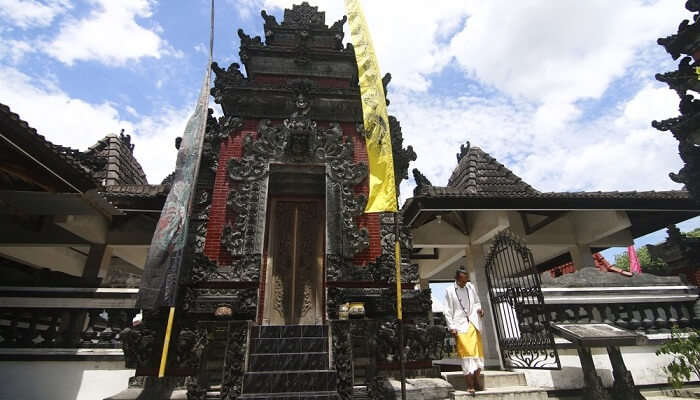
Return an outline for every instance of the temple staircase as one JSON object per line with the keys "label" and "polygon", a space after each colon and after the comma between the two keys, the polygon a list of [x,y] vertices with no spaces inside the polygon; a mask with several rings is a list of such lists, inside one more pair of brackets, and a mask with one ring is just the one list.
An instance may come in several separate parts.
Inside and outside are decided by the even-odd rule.
{"label": "temple staircase", "polygon": [[528,386],[526,380],[525,374],[521,372],[517,372],[494,370],[486,370],[481,373],[482,382],[481,383],[485,390],[476,392],[474,397],[466,391],[466,382],[462,371],[452,372],[443,372],[442,375],[455,389],[454,396],[454,400],[477,398],[493,400],[544,400],[548,399],[547,391],[540,388]]}
{"label": "temple staircase", "polygon": [[242,394],[238,399],[290,399],[294,398],[313,399],[337,399],[336,372],[332,369],[330,362],[328,325],[287,325],[285,326],[253,326],[250,335],[250,348],[247,363],[247,369],[243,379]]}

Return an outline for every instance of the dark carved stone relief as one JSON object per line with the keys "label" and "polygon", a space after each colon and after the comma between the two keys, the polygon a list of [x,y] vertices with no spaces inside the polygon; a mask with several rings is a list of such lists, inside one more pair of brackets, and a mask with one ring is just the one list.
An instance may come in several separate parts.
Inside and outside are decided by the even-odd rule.
{"label": "dark carved stone relief", "polygon": [[343,400],[348,400],[352,399],[353,385],[352,356],[352,351],[351,329],[350,321],[332,321],[331,326],[333,355],[334,365],[337,375],[336,379],[339,398]]}
{"label": "dark carved stone relief", "polygon": [[[394,287],[384,288],[355,288],[329,287],[327,293],[327,308],[330,319],[337,318],[338,307],[347,302],[361,302],[365,303],[365,310],[368,318],[378,318],[395,317],[396,313],[396,292]],[[402,290],[402,306],[404,315],[409,319],[415,317],[426,316],[431,309],[432,303],[430,289],[423,290]]]}
{"label": "dark carved stone relief", "polygon": [[422,194],[422,189],[430,186],[431,188],[432,184],[428,178],[424,175],[415,167],[412,171],[414,179],[416,185],[413,192],[414,196],[418,196],[418,195]]}
{"label": "dark carved stone relief", "polygon": [[[680,117],[672,118],[662,121],[653,121],[651,125],[662,131],[670,130],[679,142],[678,148],[679,154],[686,165],[677,173],[670,173],[669,176],[672,181],[684,184],[691,196],[700,202],[700,140],[695,133],[700,127],[700,103],[688,90],[698,92],[700,85],[694,68],[698,60],[697,55],[700,48],[700,24],[697,20],[699,14],[695,14],[692,22],[684,19],[679,26],[676,34],[657,40],[658,44],[664,47],[675,60],[683,54],[688,55],[681,60],[676,71],[656,75],[657,80],[667,83],[671,89],[675,90],[681,99],[679,106]],[[698,0],[686,1],[686,8],[691,11],[698,12]]]}
{"label": "dark carved stone relief", "polygon": [[216,102],[217,103],[221,103],[228,89],[241,86],[245,86],[248,84],[248,80],[243,75],[240,71],[240,65],[237,63],[233,63],[225,70],[220,67],[216,62],[212,62],[212,70],[215,74],[214,85],[210,91]]}
{"label": "dark carved stone relief", "polygon": [[285,9],[284,14],[284,19],[282,25],[289,28],[303,28],[307,29],[314,25],[325,25],[325,12],[319,12],[318,7],[310,6],[308,2],[304,2],[299,5],[293,5],[292,9]]}
{"label": "dark carved stone relief", "polygon": [[[407,361],[411,361],[431,359],[441,359],[443,355],[443,344],[446,333],[446,327],[441,325],[431,325],[426,322],[418,322],[404,324],[406,355]],[[396,321],[386,321],[381,324],[378,330],[377,337],[377,357],[380,362],[394,362],[399,360],[398,347],[398,325]]]}
{"label": "dark carved stone relief", "polygon": [[248,332],[248,324],[245,322],[231,322],[228,327],[228,331],[224,362],[222,385],[221,386],[221,400],[236,400],[241,393],[242,389],[242,379],[244,371],[244,365]]}
{"label": "dark carved stone relief", "polygon": [[148,328],[139,326],[140,327],[128,328],[124,329],[120,335],[122,343],[125,360],[125,364],[127,368],[142,368],[151,366],[152,362],[153,347],[156,340],[156,331]]}
{"label": "dark carved stone relief", "polygon": [[205,350],[209,342],[208,331],[202,327],[198,329],[190,327],[185,327],[180,330],[177,338],[176,355],[177,364],[179,368],[193,369],[193,370],[198,368]]}
{"label": "dark carved stone relief", "polygon": [[159,360],[155,360],[154,353],[156,348],[162,346],[163,339],[163,316],[156,312],[144,310],[143,313],[143,319],[140,325],[123,329],[120,333],[120,339],[121,339],[127,368],[154,368]]}
{"label": "dark carved stone relief", "polygon": [[[235,223],[227,223],[224,229],[221,239],[222,245],[232,256],[237,257],[255,254],[259,252],[257,248],[259,231],[258,220],[258,214],[262,203],[266,201],[261,194],[261,182],[244,182],[235,187],[230,190],[227,205],[230,212],[234,213],[235,217]],[[233,159],[229,166],[229,172],[233,163]]]}
{"label": "dark carved stone relief", "polygon": [[300,79],[290,81],[289,86],[295,94],[296,111],[280,125],[274,125],[268,120],[262,120],[258,126],[258,134],[255,139],[251,134],[244,139],[243,156],[239,159],[231,159],[227,170],[232,186],[228,203],[229,208],[235,215],[235,222],[227,224],[222,235],[222,244],[233,257],[261,252],[258,247],[262,241],[262,230],[258,214],[265,209],[265,198],[261,193],[266,182],[264,178],[269,175],[269,162],[307,163],[326,163],[328,201],[338,202],[339,215],[327,210],[328,227],[338,227],[341,232],[331,232],[329,236],[340,234],[340,251],[343,257],[350,259],[369,246],[369,234],[367,230],[356,225],[355,218],[363,213],[367,197],[363,194],[355,195],[353,188],[367,177],[367,165],[353,162],[354,144],[351,138],[345,137],[339,124],[331,123],[327,129],[319,128],[315,122],[309,118],[310,102],[308,95],[312,85],[311,81]]}
{"label": "dark carved stone relief", "polygon": [[241,318],[248,318],[253,319],[256,314],[258,298],[257,288],[228,289],[208,288],[186,288],[185,291],[183,308],[188,312],[198,314],[206,314],[213,315],[217,308],[223,306],[231,308],[236,315]]}
{"label": "dark carved stone relief", "polygon": [[[395,283],[395,272],[394,255],[384,254],[379,256],[376,260],[365,267],[352,264],[350,261],[335,255],[326,255],[326,272],[328,281],[343,282],[351,281],[358,282],[379,282],[386,283],[387,285]],[[412,264],[402,263],[401,270],[401,276],[402,282],[414,282],[418,280],[418,264]]]}
{"label": "dark carved stone relief", "polygon": [[394,116],[389,116],[390,132],[392,143],[392,149],[394,164],[395,182],[396,180],[397,190],[400,184],[404,179],[408,179],[408,170],[410,162],[417,160],[417,155],[411,146],[404,148],[403,145],[403,138],[400,123]]}

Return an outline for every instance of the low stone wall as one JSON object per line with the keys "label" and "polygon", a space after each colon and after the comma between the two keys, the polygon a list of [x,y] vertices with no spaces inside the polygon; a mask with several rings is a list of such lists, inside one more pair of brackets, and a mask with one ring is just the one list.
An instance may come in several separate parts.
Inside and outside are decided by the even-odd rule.
{"label": "low stone wall", "polygon": [[[585,386],[578,354],[575,348],[559,348],[558,352],[562,366],[562,370],[517,370],[525,373],[528,385],[541,387],[550,390],[558,390],[581,389]],[[626,366],[632,374],[636,385],[667,384],[667,379],[663,369],[674,357],[666,355],[656,356],[655,352],[660,348],[660,343],[651,345],[624,347],[620,347]],[[605,348],[593,348],[592,354],[598,375],[600,376],[604,386],[611,387],[613,382],[612,367]]]}
{"label": "low stone wall", "polygon": [[134,374],[135,370],[125,369],[123,361],[0,361],[0,367],[3,383],[0,387],[0,399],[7,400],[61,399],[70,400],[99,400],[115,394],[127,388],[129,380]]}

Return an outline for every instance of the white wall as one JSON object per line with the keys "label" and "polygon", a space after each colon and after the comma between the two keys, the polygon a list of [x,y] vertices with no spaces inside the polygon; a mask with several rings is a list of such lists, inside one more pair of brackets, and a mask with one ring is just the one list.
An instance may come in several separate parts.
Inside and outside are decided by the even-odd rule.
{"label": "white wall", "polygon": [[[636,385],[663,384],[667,383],[666,375],[662,368],[668,364],[674,357],[666,355],[655,356],[655,351],[661,346],[650,345],[645,346],[621,347],[626,367],[631,372]],[[528,385],[550,389],[579,389],[584,387],[583,374],[576,349],[559,349],[559,355],[562,366],[561,370],[546,371],[538,370],[517,370],[525,373]],[[612,368],[607,352],[604,348],[592,348],[594,364],[604,386],[609,387],[613,384]]]}
{"label": "white wall", "polygon": [[129,378],[134,375],[134,370],[124,369],[124,361],[2,361],[0,365],[0,378],[3,383],[0,386],[0,400],[37,400],[41,399],[64,400],[100,400],[118,393],[127,388]]}

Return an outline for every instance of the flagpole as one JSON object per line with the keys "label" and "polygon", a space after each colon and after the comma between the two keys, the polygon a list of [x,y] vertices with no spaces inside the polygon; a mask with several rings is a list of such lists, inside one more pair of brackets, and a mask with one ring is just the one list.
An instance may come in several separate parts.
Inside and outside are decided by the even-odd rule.
{"label": "flagpole", "polygon": [[[175,295],[178,288],[174,287],[173,298],[169,311],[158,374],[159,379],[165,376],[170,341],[171,339],[175,313]],[[210,7],[210,30],[209,53],[204,85],[207,88],[206,93],[200,93],[197,107],[195,110],[195,115],[202,102],[202,96],[208,96],[208,86],[211,78],[211,66],[213,59],[214,21],[214,6],[215,0],[211,0]],[[187,237],[187,228],[191,210],[191,206],[196,192],[194,186],[186,200],[184,219],[183,224],[184,229],[182,233],[185,241]],[[193,176],[195,187],[199,171],[199,166],[203,137],[199,138],[198,156],[195,162]],[[199,122],[204,126],[200,126],[201,129],[206,129],[206,118]],[[182,262],[182,254],[180,254],[177,261],[179,263],[178,270]],[[204,103],[204,107],[207,108],[207,101],[205,97]],[[188,122],[188,126],[194,117],[194,114]]]}
{"label": "flagpole", "polygon": [[[401,272],[401,257],[400,240],[399,213],[398,209],[394,216],[395,230],[395,257],[396,279],[396,284],[397,296],[396,300],[397,304],[397,314],[399,334],[400,372],[401,370],[401,396],[402,400],[406,400],[406,385],[405,368],[406,364],[404,350],[404,327],[402,315],[402,295]],[[397,206],[398,204],[398,194],[397,196]]]}
{"label": "flagpole", "polygon": [[394,165],[390,129],[386,106],[386,98],[377,61],[368,27],[363,14],[359,0],[345,0],[345,7],[349,23],[358,71],[358,81],[362,106],[365,142],[367,149],[368,164],[370,173],[368,198],[364,213],[383,212],[394,212],[396,286],[397,318],[399,334],[399,352],[401,368],[401,382],[402,400],[406,400],[405,377],[404,330],[402,314],[401,259],[400,253],[398,197],[394,172]]}

